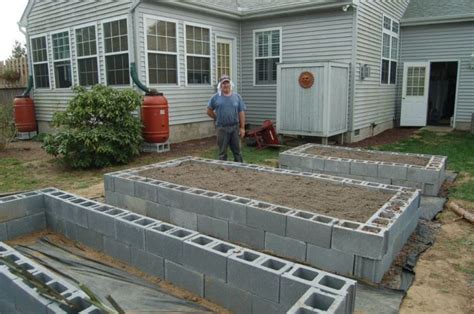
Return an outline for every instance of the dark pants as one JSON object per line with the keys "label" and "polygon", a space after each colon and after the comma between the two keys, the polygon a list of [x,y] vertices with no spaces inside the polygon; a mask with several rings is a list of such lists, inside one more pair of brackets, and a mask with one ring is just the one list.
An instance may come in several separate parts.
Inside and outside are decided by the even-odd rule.
{"label": "dark pants", "polygon": [[235,162],[243,162],[240,145],[239,125],[234,125],[236,126],[217,127],[217,141],[219,152],[219,160],[227,160],[227,148],[229,147],[233,154]]}

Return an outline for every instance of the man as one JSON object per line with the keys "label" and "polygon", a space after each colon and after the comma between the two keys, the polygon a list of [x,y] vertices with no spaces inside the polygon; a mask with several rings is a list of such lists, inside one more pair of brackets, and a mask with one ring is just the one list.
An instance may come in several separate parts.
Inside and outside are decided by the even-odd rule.
{"label": "man", "polygon": [[217,132],[217,141],[219,152],[219,160],[227,160],[227,147],[230,147],[234,157],[234,161],[239,162],[243,162],[240,145],[240,138],[243,138],[245,134],[245,112],[246,106],[240,95],[232,91],[233,86],[229,76],[227,75],[222,75],[219,81],[218,87],[218,91],[209,101],[207,109],[207,114],[215,121]]}

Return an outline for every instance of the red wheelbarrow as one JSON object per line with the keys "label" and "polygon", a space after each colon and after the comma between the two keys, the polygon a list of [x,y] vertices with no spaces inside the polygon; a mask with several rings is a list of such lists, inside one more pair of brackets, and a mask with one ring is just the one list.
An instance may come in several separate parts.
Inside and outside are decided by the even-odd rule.
{"label": "red wheelbarrow", "polygon": [[265,120],[261,127],[256,128],[246,131],[245,135],[246,137],[254,140],[256,144],[257,149],[260,149],[268,147],[281,147],[276,131],[271,120]]}

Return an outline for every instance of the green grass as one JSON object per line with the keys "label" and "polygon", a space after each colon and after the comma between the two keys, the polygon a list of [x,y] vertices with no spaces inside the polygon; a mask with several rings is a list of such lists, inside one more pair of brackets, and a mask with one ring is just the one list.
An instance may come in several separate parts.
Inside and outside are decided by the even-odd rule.
{"label": "green grass", "polygon": [[0,191],[14,191],[34,189],[38,184],[38,180],[32,177],[30,173],[30,169],[26,166],[22,164],[22,162],[16,159],[12,158],[4,158],[0,160],[0,177],[2,178],[0,181]]}
{"label": "green grass", "polygon": [[[275,148],[257,149],[254,147],[249,147],[245,145],[242,145],[242,152],[243,158],[245,163],[259,164],[271,166],[275,166],[278,160],[279,152],[283,151],[288,148],[283,147],[279,148]],[[204,151],[200,156],[204,158],[214,159],[218,159],[218,152],[217,148],[215,148],[210,150]],[[229,149],[228,154],[228,160],[233,160],[233,156]]]}
{"label": "green grass", "polygon": [[464,132],[455,132],[442,134],[423,130],[415,136],[394,144],[386,145],[375,148],[380,150],[441,155],[448,156],[448,169],[459,173],[458,182],[454,188],[450,190],[450,197],[467,201],[474,202],[474,135]]}

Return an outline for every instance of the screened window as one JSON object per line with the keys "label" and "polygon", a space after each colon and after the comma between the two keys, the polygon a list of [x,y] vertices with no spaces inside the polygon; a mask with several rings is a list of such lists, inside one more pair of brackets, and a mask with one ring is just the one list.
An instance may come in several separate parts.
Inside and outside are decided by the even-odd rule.
{"label": "screened window", "polygon": [[277,76],[277,63],[279,63],[281,58],[281,34],[279,29],[274,30],[258,31],[254,32],[255,58],[255,84],[260,85],[267,85],[276,84]]}
{"label": "screened window", "polygon": [[399,45],[399,23],[385,16],[383,18],[383,32],[382,45],[381,68],[381,84],[396,84],[396,77],[398,57]]}
{"label": "screened window", "polygon": [[80,86],[90,86],[98,84],[98,71],[97,52],[97,48],[96,31],[95,26],[88,26],[80,29],[76,29],[76,38],[77,58],[79,81]]}
{"label": "screened window", "polygon": [[46,38],[44,35],[43,37],[33,38],[31,41],[31,47],[33,66],[33,71],[35,86],[37,88],[50,88],[48,65],[47,49]]}
{"label": "screened window", "polygon": [[129,85],[130,83],[129,61],[128,48],[128,35],[127,22],[126,18],[121,20],[103,23],[106,66],[107,85]]}
{"label": "screened window", "polygon": [[211,67],[210,44],[210,29],[190,25],[186,25],[186,54],[187,76],[187,84],[210,84],[211,80]]}
{"label": "screened window", "polygon": [[53,52],[54,66],[54,70],[55,82],[56,88],[67,88],[72,85],[71,66],[70,54],[69,31],[52,34]]}
{"label": "screened window", "polygon": [[156,20],[157,19],[147,19],[147,43],[149,84],[178,84],[177,55],[177,38],[176,23],[172,22]]}

